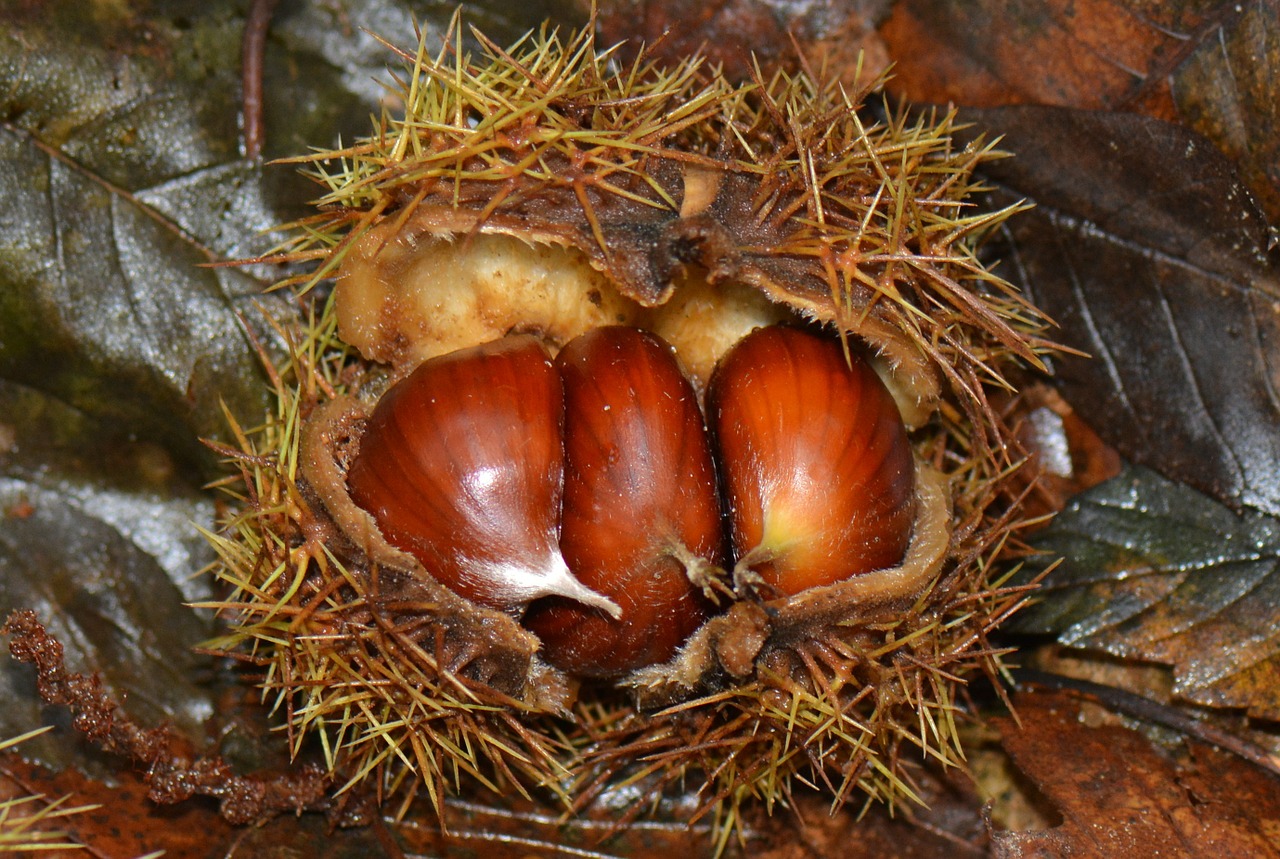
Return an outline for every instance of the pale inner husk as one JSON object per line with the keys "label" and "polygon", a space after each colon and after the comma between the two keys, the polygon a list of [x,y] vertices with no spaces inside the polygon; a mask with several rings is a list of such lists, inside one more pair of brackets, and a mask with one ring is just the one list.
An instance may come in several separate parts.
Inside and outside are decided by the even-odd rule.
{"label": "pale inner husk", "polygon": [[[701,395],[718,360],[742,337],[759,327],[802,320],[801,314],[752,285],[730,282],[711,284],[696,265],[681,273],[667,302],[648,309],[624,295],[580,252],[559,244],[534,243],[502,233],[482,233],[466,236],[428,230],[421,215],[404,225],[386,220],[363,235],[346,255],[337,281],[335,302],[340,336],[369,360],[390,365],[398,378],[429,358],[523,332],[538,334],[553,352],[579,334],[604,325],[631,325],[655,332],[674,348],[684,369]],[[934,412],[938,392],[932,374],[922,374],[917,361],[903,361],[909,349],[899,338],[888,335],[868,316],[850,331],[877,346],[871,362],[890,391],[908,428],[923,426]]]}
{"label": "pale inner husk", "polygon": [[391,221],[372,228],[348,253],[337,281],[335,302],[340,336],[368,359],[393,366],[401,374],[430,358],[501,338],[511,333],[536,333],[553,349],[588,330],[605,325],[636,324],[642,308],[622,295],[578,253],[554,245],[534,245],[506,236],[439,237],[423,231],[397,230]]}
{"label": "pale inner husk", "polygon": [[739,340],[757,328],[800,319],[789,308],[771,302],[754,288],[732,283],[710,285],[698,272],[681,279],[671,297],[666,303],[647,310],[642,326],[662,338],[674,348],[682,366],[697,391],[702,395],[717,361]]}

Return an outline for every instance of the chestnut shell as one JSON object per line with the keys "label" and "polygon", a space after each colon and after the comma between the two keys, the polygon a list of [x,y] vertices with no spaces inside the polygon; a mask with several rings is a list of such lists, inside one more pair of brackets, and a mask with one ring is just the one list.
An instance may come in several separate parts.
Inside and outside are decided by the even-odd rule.
{"label": "chestnut shell", "polygon": [[387,542],[413,555],[436,580],[462,596],[489,607],[513,609],[541,595],[564,594],[613,612],[617,607],[585,588],[569,574],[557,545],[563,478],[563,395],[560,380],[539,340],[527,335],[506,338],[429,360],[385,393],[369,418],[346,480],[354,502],[372,514]]}
{"label": "chestnut shell", "polygon": [[581,676],[608,677],[669,660],[688,636],[706,620],[709,605],[689,578],[704,566],[724,564],[723,532],[710,444],[695,392],[677,362],[670,346],[651,334],[632,328],[604,327],[578,337],[563,348],[555,361],[564,382],[566,474],[560,546],[571,571],[586,585],[617,602],[622,612],[618,619],[564,598],[549,598],[532,604],[523,622],[544,642],[544,655],[553,665]]}
{"label": "chestnut shell", "polygon": [[741,340],[719,363],[708,385],[708,413],[719,450],[738,578],[749,583],[763,582],[766,597],[789,596],[853,576],[898,565],[907,551],[915,518],[915,465],[906,430],[892,397],[870,365],[853,351],[847,354],[838,339],[795,328],[776,326],[759,329]]}

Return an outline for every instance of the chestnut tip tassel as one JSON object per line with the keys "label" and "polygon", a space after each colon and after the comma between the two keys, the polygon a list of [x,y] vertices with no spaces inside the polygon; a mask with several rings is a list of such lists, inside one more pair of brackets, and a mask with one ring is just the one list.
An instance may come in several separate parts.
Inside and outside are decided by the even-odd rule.
{"label": "chestnut tip tassel", "polygon": [[847,356],[839,340],[784,325],[758,329],[735,345],[715,369],[707,390],[708,417],[718,446],[739,584],[763,585],[764,596],[785,596],[900,564],[910,542],[915,516],[915,464],[906,430],[892,397],[870,365],[854,352]]}
{"label": "chestnut tip tassel", "polygon": [[388,542],[416,557],[439,583],[470,600],[497,609],[514,610],[539,597],[562,596],[618,616],[622,609],[612,600],[587,587],[569,572],[558,545],[563,478],[563,392],[560,379],[540,341],[530,336],[514,336],[427,361],[383,395],[366,424],[359,451],[346,476],[353,501],[372,515]]}

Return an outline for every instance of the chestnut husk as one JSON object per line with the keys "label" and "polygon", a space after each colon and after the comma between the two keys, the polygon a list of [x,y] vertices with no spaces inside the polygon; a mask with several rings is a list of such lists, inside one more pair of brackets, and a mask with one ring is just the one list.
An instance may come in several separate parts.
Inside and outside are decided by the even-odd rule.
{"label": "chestnut husk", "polygon": [[[601,784],[613,773],[662,770],[658,785],[705,776],[710,802],[785,801],[793,777],[826,783],[838,805],[858,786],[874,799],[912,796],[901,747],[913,744],[944,763],[953,759],[956,677],[997,670],[984,636],[1022,597],[996,586],[993,562],[1019,517],[994,503],[1017,453],[984,391],[1010,361],[1038,365],[1040,321],[1034,310],[975,261],[974,239],[1011,212],[954,217],[955,200],[978,188],[970,173],[990,148],[952,149],[950,116],[929,127],[892,118],[885,139],[915,154],[882,163],[870,133],[851,109],[868,91],[780,75],[750,93],[690,65],[653,78],[642,62],[616,79],[639,89],[619,96],[588,32],[564,44],[545,34],[518,50],[488,52],[493,78],[457,57],[458,69],[413,69],[435,86],[501,87],[548,54],[575,59],[554,67],[558,122],[605,122],[591,145],[614,146],[625,168],[605,171],[611,185],[575,185],[578,168],[561,148],[586,137],[526,128],[503,141],[513,152],[545,146],[536,170],[514,170],[495,194],[493,159],[506,157],[507,148],[471,150],[464,126],[428,140],[410,165],[393,160],[417,149],[385,142],[427,126],[395,125],[345,152],[347,174],[329,174],[329,207],[294,249],[303,259],[322,235],[333,252],[319,270],[346,284],[375,284],[363,327],[327,312],[298,337],[292,360],[297,388],[278,391],[290,417],[277,423],[275,493],[261,492],[233,525],[250,551],[226,547],[223,577],[245,593],[257,588],[268,596],[241,604],[230,646],[268,642],[276,694],[307,702],[291,729],[337,731],[347,740],[331,765],[411,786],[387,745],[436,756],[417,762],[417,782],[438,798],[457,740],[433,745],[433,731],[456,731],[481,747],[461,768],[517,782]],[[429,332],[419,343],[398,297],[382,303],[378,290],[412,269],[431,270],[466,257],[471,242],[502,258],[527,251],[563,259],[585,316],[661,329],[663,313],[688,297],[722,302],[742,334],[760,322],[809,320],[873,353],[913,433],[917,496],[912,538],[902,564],[773,601],[741,596],[703,625],[668,663],[637,669],[615,683],[631,700],[588,688],[541,660],[537,639],[506,613],[475,605],[436,583],[417,561],[389,545],[346,489],[345,474],[379,390],[410,373],[423,356],[470,344]],[[360,685],[349,665],[386,669],[362,689],[399,722],[353,721],[336,705],[288,678],[341,671],[343,683]],[[512,330],[543,334],[553,348],[598,321],[557,328],[555,306],[482,328],[485,338]],[[330,651],[308,651],[277,643],[274,599],[332,608],[293,622]],[[619,135],[609,122],[678,115],[682,103],[702,112],[662,133]],[[263,588],[252,568],[272,569],[298,562],[300,586]],[[373,343],[364,360],[348,358],[334,329]],[[919,208],[906,214],[856,208],[901,199]],[[259,447],[246,439],[246,484],[257,478]],[[368,623],[396,646],[366,654]],[[413,660],[412,682],[399,689],[397,663],[407,652]],[[911,176],[884,173],[932,159],[932,168]],[[436,715],[423,722],[401,715],[427,707]],[[915,241],[916,263],[894,255]],[[914,238],[897,235],[917,223],[928,229]],[[736,334],[712,338],[721,352]],[[809,183],[826,169],[830,185]],[[879,194],[878,181],[903,183]],[[270,507],[281,493],[293,506]],[[707,368],[714,354],[689,362]]]}

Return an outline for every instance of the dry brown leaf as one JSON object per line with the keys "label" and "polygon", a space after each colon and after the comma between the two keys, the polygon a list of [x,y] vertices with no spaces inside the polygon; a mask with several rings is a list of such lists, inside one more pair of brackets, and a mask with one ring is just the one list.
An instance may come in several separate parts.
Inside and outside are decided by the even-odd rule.
{"label": "dry brown leaf", "polygon": [[1235,757],[1201,746],[1192,746],[1190,760],[1177,759],[1137,732],[1115,725],[1091,726],[1082,722],[1079,702],[1064,693],[1020,694],[1014,701],[1022,726],[1007,717],[997,721],[1004,747],[1018,768],[1063,817],[1061,825],[1042,831],[993,831],[993,855],[999,859],[1072,856],[1105,859],[1148,859],[1153,856],[1189,856],[1222,859],[1265,859],[1280,856],[1276,822],[1280,817],[1280,781]]}
{"label": "dry brown leaf", "polygon": [[15,754],[0,758],[0,799],[40,794],[48,802],[67,795],[67,803],[76,806],[99,804],[99,808],[50,821],[48,826],[66,835],[70,841],[85,845],[90,849],[49,851],[40,855],[49,859],[130,859],[163,848],[167,859],[194,859],[207,855],[209,845],[234,838],[238,830],[220,819],[214,805],[188,803],[177,809],[161,809],[148,800],[146,785],[132,773],[121,772],[112,787],[92,780],[70,768],[58,773],[21,761]]}
{"label": "dry brown leaf", "polygon": [[1237,3],[1230,0],[1172,0],[1156,3],[1139,0],[1033,0],[899,0],[881,31],[895,64],[894,91],[911,100],[987,107],[1014,104],[1039,104],[1097,110],[1134,112],[1185,125],[1211,139],[1234,163],[1274,221],[1280,213],[1280,123],[1275,98],[1280,52],[1280,5],[1276,0]]}

